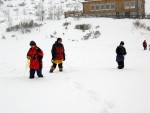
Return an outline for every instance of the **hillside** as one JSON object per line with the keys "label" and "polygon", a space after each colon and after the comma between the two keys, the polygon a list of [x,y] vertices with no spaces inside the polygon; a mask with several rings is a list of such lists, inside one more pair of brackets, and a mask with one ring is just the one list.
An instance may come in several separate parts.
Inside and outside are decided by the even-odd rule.
{"label": "hillside", "polygon": [[[64,19],[62,15],[60,19],[57,18],[53,19],[45,19],[42,23],[36,15],[36,10],[35,6],[38,5],[39,1],[31,0],[32,1],[26,0],[23,7],[17,5],[24,2],[24,0],[18,0],[7,1],[0,0],[4,2],[4,4],[0,6],[0,49],[1,53],[0,57],[1,61],[0,66],[0,113],[150,113],[150,81],[149,70],[150,64],[149,60],[150,56],[149,48],[144,51],[142,45],[142,43],[145,39],[150,46],[150,35],[149,31],[150,25],[150,20],[146,19],[137,20],[131,19],[94,18],[68,18]],[[29,44],[31,40],[34,40],[44,53],[43,62],[43,72],[44,78],[39,78],[35,75],[35,79],[29,80],[29,68],[26,66],[27,62],[26,55],[30,47]],[[59,36],[62,38],[65,49],[66,59],[63,63],[63,72],[59,72],[58,68],[52,73],[48,73],[52,64],[51,61],[51,49],[53,44]],[[125,57],[125,68],[121,70],[117,70],[116,55],[116,47],[119,45],[120,41],[124,41],[127,54]],[[72,5],[66,5],[78,2],[78,0],[60,0],[51,0],[56,9],[63,8],[64,11],[73,9]],[[31,28],[18,29],[18,31],[6,32],[6,28],[19,24],[21,22],[33,22],[32,21],[39,25]],[[90,29],[85,31],[77,29],[75,29],[75,25],[84,24],[91,25]],[[44,9],[49,8],[49,0],[45,0],[44,5]],[[146,8],[149,9],[149,1],[146,0]],[[101,33],[98,35],[93,35],[97,32]],[[63,26],[68,22],[68,26]],[[136,27],[134,22],[137,22]],[[45,9],[46,15],[47,13]]]}
{"label": "hillside", "polygon": [[[135,20],[127,19],[116,20],[114,19],[103,18],[79,19],[81,21],[71,18],[55,21],[49,21],[38,31],[34,30],[29,34],[16,33],[16,37],[11,37],[12,33],[5,33],[6,39],[0,39],[0,50],[2,54],[0,56],[1,61],[0,66],[1,69],[0,74],[0,112],[3,113],[54,113],[92,113],[90,112],[99,113],[149,113],[150,111],[149,107],[150,103],[149,93],[150,85],[149,68],[150,64],[149,60],[150,54],[148,50],[144,51],[142,45],[143,40],[147,40],[148,44],[150,43],[148,31],[137,29],[132,25]],[[33,39],[44,52],[43,64],[44,66],[43,70],[44,78],[40,79],[36,77],[34,80],[29,80],[29,70],[26,66],[26,54],[29,48],[29,42]],[[64,70],[61,74],[57,68],[52,75],[49,71],[51,64],[51,47],[57,38],[52,38],[48,35],[55,31],[57,31],[56,37],[62,37],[66,52],[66,60],[64,63]],[[74,25],[78,24],[80,23],[88,23],[92,24],[91,32],[94,31],[96,26],[100,26],[99,30],[101,33],[100,37],[94,39],[82,40],[81,37],[90,31],[86,31],[74,30]],[[125,58],[125,67],[122,71],[117,69],[117,64],[115,60],[116,55],[115,50],[122,39],[125,43],[125,46],[127,50],[127,54]],[[72,23],[67,30],[62,26],[65,21]],[[149,24],[149,20],[143,20],[143,22]]]}

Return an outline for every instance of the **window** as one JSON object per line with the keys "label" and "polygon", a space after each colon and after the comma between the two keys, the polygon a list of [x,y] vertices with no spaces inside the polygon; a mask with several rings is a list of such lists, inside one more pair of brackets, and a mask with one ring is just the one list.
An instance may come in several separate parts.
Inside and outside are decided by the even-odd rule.
{"label": "window", "polygon": [[91,5],[90,10],[93,11],[95,10],[95,5]]}
{"label": "window", "polygon": [[105,5],[103,4],[101,4],[100,7],[101,10],[104,10],[105,9]]}
{"label": "window", "polygon": [[105,7],[107,10],[110,9],[110,4],[106,4]]}
{"label": "window", "polygon": [[134,1],[132,2],[125,2],[124,7],[125,5],[125,9],[130,9],[135,8],[135,2]]}
{"label": "window", "polygon": [[100,6],[98,5],[96,5],[96,10],[99,10],[100,8]]}
{"label": "window", "polygon": [[135,2],[131,2],[130,4],[130,8],[135,8]]}
{"label": "window", "polygon": [[129,9],[130,7],[129,8],[129,3],[127,2],[125,2],[125,9]]}
{"label": "window", "polygon": [[112,4],[106,3],[108,4],[93,4],[90,6],[90,10],[93,11],[106,10],[111,10],[115,9],[115,3],[110,3]]}
{"label": "window", "polygon": [[115,4],[110,4],[110,9],[115,9]]}

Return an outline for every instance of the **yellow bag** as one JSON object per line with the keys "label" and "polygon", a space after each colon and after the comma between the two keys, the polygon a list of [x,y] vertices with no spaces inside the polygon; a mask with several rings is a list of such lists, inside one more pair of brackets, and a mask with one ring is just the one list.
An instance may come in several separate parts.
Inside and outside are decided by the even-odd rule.
{"label": "yellow bag", "polygon": [[27,59],[26,66],[27,69],[30,65],[30,59]]}

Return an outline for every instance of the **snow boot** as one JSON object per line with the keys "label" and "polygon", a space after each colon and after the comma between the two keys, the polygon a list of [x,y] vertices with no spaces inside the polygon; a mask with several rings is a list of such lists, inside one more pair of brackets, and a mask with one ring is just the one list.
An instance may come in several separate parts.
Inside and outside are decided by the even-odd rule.
{"label": "snow boot", "polygon": [[63,72],[63,70],[61,69],[58,71]]}
{"label": "snow boot", "polygon": [[54,70],[50,69],[49,73],[53,73],[53,71]]}

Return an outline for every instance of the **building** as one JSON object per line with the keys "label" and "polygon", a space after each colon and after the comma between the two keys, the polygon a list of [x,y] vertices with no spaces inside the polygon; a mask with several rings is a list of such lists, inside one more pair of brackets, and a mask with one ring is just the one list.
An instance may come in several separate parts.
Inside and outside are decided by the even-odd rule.
{"label": "building", "polygon": [[83,15],[106,16],[123,17],[144,17],[145,15],[145,0],[84,0],[86,1],[82,2],[83,6]]}

